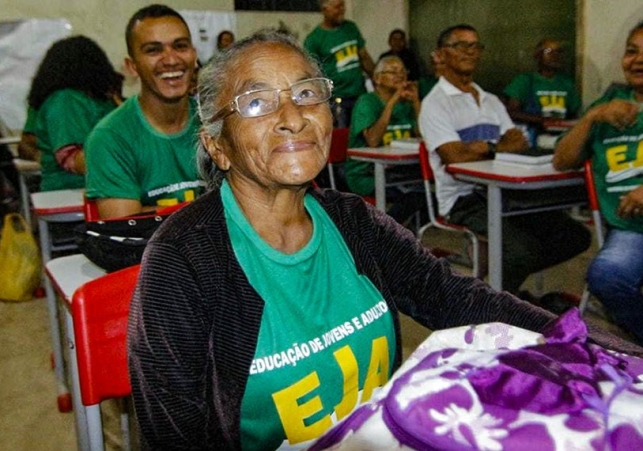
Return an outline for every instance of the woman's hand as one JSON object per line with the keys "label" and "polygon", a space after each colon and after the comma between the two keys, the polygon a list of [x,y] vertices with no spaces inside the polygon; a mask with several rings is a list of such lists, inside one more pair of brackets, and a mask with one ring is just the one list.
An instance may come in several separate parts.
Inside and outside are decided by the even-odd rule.
{"label": "woman's hand", "polygon": [[408,81],[403,84],[399,90],[401,99],[407,101],[419,101],[418,87],[416,82]]}
{"label": "woman's hand", "polygon": [[624,218],[628,218],[640,216],[643,216],[643,184],[622,197],[621,198],[617,211],[618,216]]}
{"label": "woman's hand", "polygon": [[594,114],[594,122],[604,122],[609,124],[620,130],[624,129],[632,125],[636,122],[639,112],[639,106],[633,102],[621,99],[616,99],[607,103],[597,106],[592,113]]}

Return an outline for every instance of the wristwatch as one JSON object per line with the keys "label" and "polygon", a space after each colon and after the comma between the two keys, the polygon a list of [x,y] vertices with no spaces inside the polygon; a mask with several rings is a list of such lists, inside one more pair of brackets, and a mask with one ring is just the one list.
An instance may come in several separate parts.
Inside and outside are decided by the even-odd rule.
{"label": "wristwatch", "polygon": [[497,147],[496,143],[489,141],[486,143],[488,144],[488,148],[487,155],[489,158],[490,159],[495,159],[495,156],[497,151]]}

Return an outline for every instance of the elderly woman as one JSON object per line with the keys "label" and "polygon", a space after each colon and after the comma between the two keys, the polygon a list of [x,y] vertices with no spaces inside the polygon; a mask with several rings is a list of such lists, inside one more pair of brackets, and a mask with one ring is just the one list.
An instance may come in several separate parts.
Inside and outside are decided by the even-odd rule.
{"label": "elderly woman", "polygon": [[504,293],[496,293],[479,280],[454,273],[445,261],[436,259],[402,226],[355,195],[315,189],[310,185],[325,164],[330,144],[332,118],[328,103],[332,86],[305,52],[288,36],[273,32],[263,32],[236,43],[201,71],[199,87],[200,111],[202,117],[203,169],[212,184],[210,191],[174,215],[156,233],[147,248],[131,310],[129,337],[130,372],[135,406],[145,447],[157,449],[302,449],[385,384],[402,359],[399,312],[403,312],[432,330],[496,320],[540,331],[554,315]]}
{"label": "elderly woman", "polygon": [[584,161],[591,158],[601,212],[609,228],[605,243],[588,269],[587,278],[590,291],[598,297],[619,324],[631,333],[639,343],[643,344],[643,193],[643,112],[641,108],[643,101],[643,21],[629,32],[621,64],[628,87],[611,91],[596,101],[573,128],[557,143],[553,165],[560,170],[581,167]]}

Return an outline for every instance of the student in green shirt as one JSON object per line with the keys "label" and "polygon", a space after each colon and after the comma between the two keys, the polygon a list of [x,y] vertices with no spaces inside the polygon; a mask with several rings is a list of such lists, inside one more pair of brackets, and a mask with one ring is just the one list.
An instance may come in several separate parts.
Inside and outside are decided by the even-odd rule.
{"label": "student in green shirt", "polygon": [[334,84],[333,96],[331,109],[334,115],[334,127],[348,127],[353,107],[359,95],[366,92],[364,72],[371,77],[374,67],[374,63],[365,46],[365,41],[356,24],[352,21],[345,19],[345,0],[321,0],[320,4],[323,20],[305,39],[304,46],[309,53],[318,60],[326,77],[330,78]]}
{"label": "student in green shirt", "polygon": [[92,40],[84,36],[75,36],[55,42],[47,52],[35,75],[28,98],[29,109],[36,117],[28,127],[36,136],[42,169],[41,190],[45,191],[75,188],[85,187],[85,160],[84,147],[87,137],[98,121],[118,106],[115,97],[119,99],[122,76],[116,72],[102,49]]}
{"label": "student in green shirt", "polygon": [[557,170],[567,170],[580,167],[590,158],[601,214],[607,224],[608,231],[603,245],[588,268],[587,280],[590,291],[601,301],[617,322],[629,332],[639,344],[643,344],[643,155],[643,113],[641,107],[643,100],[643,22],[639,22],[629,33],[621,63],[628,86],[611,90],[592,104],[574,127],[557,142],[553,163]]}

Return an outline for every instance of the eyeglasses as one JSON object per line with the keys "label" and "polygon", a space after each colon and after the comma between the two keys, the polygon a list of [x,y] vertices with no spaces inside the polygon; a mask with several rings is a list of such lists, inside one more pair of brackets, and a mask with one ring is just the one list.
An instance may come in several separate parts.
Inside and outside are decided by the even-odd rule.
{"label": "eyeglasses", "polygon": [[485,49],[485,45],[479,42],[458,41],[453,43],[448,44],[444,44],[443,47],[448,47],[460,51],[472,50],[481,51]]}
{"label": "eyeglasses", "polygon": [[399,75],[399,76],[408,75],[409,71],[405,69],[400,69],[402,70],[385,70],[378,73],[382,74]]}
{"label": "eyeglasses", "polygon": [[552,48],[546,47],[548,48],[543,48],[542,51],[543,54],[564,54],[564,49],[560,48]]}
{"label": "eyeglasses", "polygon": [[291,91],[291,98],[295,105],[302,106],[308,106],[322,103],[326,101],[331,97],[333,85],[331,80],[324,78],[311,78],[296,82],[286,89],[268,89],[252,90],[235,96],[231,102],[216,113],[212,117],[208,122],[212,123],[225,118],[237,111],[243,118],[254,118],[267,115],[277,110],[280,104],[280,92]]}

